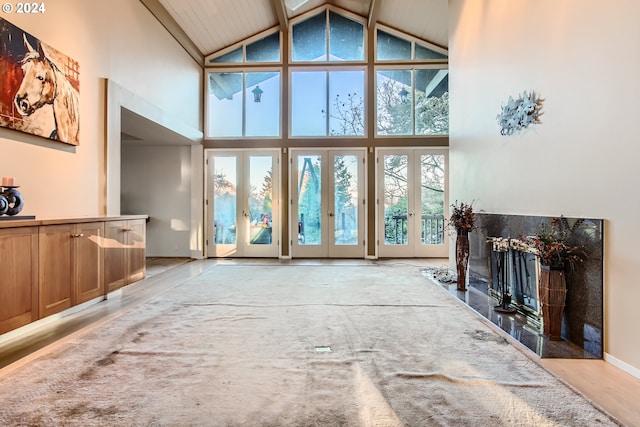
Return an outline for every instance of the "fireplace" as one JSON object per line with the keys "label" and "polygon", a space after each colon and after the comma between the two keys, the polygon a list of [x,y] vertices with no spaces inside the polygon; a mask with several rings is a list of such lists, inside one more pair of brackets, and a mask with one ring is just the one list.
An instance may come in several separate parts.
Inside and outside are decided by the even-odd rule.
{"label": "fireplace", "polygon": [[[522,236],[535,235],[543,224],[550,225],[552,217],[478,213],[476,218],[476,230],[470,234],[470,283],[484,284],[483,289],[499,303],[503,300],[503,289],[507,289],[511,297],[510,306],[527,317],[528,321],[534,325],[540,325],[537,292],[539,265],[534,255],[512,243]],[[576,218],[566,218],[572,224],[578,224],[575,231],[580,246],[586,249],[587,259],[573,271],[567,271],[567,298],[562,327],[562,336],[563,340],[573,343],[596,357],[602,357],[603,329],[603,236],[604,220],[584,218],[578,222]],[[495,246],[496,242],[503,246]]]}

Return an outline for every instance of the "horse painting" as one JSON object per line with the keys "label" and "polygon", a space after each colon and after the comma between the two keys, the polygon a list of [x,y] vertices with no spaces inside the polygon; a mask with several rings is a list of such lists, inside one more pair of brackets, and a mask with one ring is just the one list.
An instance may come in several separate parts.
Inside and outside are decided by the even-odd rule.
{"label": "horse painting", "polygon": [[23,76],[21,83],[14,97],[14,104],[20,115],[24,117],[29,117],[37,110],[47,105],[52,105],[55,127],[49,136],[49,138],[75,145],[79,145],[79,93],[71,84],[64,73],[59,68],[46,54],[41,43],[38,43],[38,48],[34,49],[23,33],[23,41],[26,52],[20,63],[22,68]]}

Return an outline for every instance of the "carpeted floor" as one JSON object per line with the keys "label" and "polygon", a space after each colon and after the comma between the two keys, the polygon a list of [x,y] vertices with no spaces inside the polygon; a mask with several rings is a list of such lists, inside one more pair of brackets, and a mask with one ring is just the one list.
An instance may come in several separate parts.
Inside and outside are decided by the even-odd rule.
{"label": "carpeted floor", "polygon": [[0,376],[0,425],[18,426],[496,426],[613,426],[616,422],[510,344],[438,286],[422,275],[419,268],[395,265],[216,265],[190,280],[64,341],[46,354]]}

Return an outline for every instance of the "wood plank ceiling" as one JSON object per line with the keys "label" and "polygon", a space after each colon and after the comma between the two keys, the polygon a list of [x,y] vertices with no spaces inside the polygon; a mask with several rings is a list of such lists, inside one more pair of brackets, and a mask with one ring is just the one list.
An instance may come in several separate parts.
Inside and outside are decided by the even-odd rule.
{"label": "wood plank ceiling", "polygon": [[[399,30],[442,47],[448,48],[448,0],[247,0],[141,0],[182,44],[178,32],[187,38],[186,42],[191,45],[192,55],[202,57],[215,52],[260,32],[278,25],[287,27],[289,20],[314,8],[328,3],[362,16],[369,18],[370,25],[377,22]],[[173,20],[174,28],[166,22],[167,14]]]}

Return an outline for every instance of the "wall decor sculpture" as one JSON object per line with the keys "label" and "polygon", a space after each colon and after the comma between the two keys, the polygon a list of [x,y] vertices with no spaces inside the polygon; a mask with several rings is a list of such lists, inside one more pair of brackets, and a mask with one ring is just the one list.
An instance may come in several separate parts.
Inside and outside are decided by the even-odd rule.
{"label": "wall decor sculpture", "polygon": [[0,18],[0,126],[36,135],[74,145],[79,145],[79,66],[77,62],[12,24],[4,19]]}
{"label": "wall decor sculpture", "polygon": [[497,121],[501,129],[501,135],[511,135],[518,131],[522,130],[530,125],[539,123],[539,116],[541,115],[542,101],[532,90],[529,94],[525,91],[515,100],[510,96],[507,102],[502,105],[501,113],[497,115]]}

